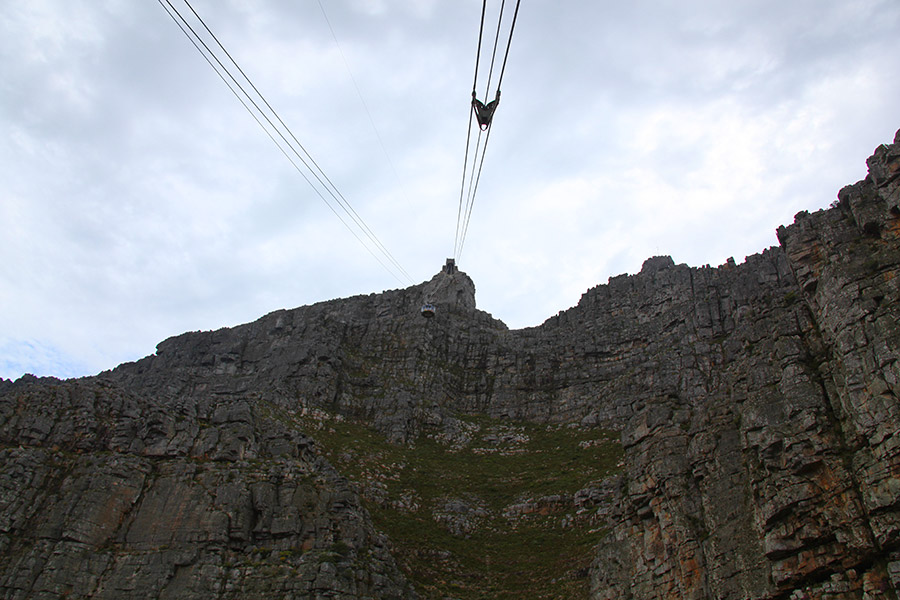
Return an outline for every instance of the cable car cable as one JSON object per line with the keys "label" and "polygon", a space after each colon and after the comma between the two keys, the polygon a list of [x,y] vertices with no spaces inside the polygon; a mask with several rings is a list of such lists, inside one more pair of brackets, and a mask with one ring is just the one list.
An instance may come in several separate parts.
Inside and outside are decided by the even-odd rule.
{"label": "cable car cable", "polygon": [[[311,155],[299,141],[288,126],[283,121],[277,111],[273,108],[251,80],[198,13],[193,7],[188,0],[183,0],[203,26],[244,78],[249,84],[280,124],[296,143],[316,168],[331,188],[329,189],[308,164],[298,154],[298,157],[310,170],[319,182],[363,231],[363,232],[385,256],[406,278],[411,285],[415,283],[410,276],[402,266],[387,249],[343,195]],[[261,113],[264,112],[250,99]],[[267,118],[267,120],[274,129],[275,125]],[[229,71],[229,76],[234,78]],[[246,91],[241,88],[246,95]],[[280,132],[279,136],[283,137]]]}
{"label": "cable car cable", "polygon": [[[460,224],[460,234],[457,252],[453,258],[460,259],[464,244],[470,218],[474,203],[475,177],[475,170],[476,166],[479,162],[479,153],[483,158],[484,150],[481,146],[481,139],[483,131],[479,130],[474,154],[471,165],[471,172],[468,177],[468,189],[465,208],[463,214],[462,222]],[[468,164],[466,169],[468,170]]]}
{"label": "cable car cable", "polygon": [[503,75],[504,75],[512,39],[517,19],[518,12],[519,10],[520,0],[517,0],[515,8],[505,53],[500,75],[497,86],[499,92],[502,83]]}
{"label": "cable car cable", "polygon": [[[469,117],[467,129],[466,147],[464,155],[464,164],[460,192],[453,256],[457,257],[463,209],[463,201],[465,189],[466,175],[468,167],[468,159],[471,137],[471,128],[473,115],[473,111],[470,104],[468,111]],[[477,83],[486,10],[487,0],[483,0],[482,10],[480,23],[472,90],[472,98],[476,96]],[[468,203],[466,207],[468,210]]]}
{"label": "cable car cable", "polygon": [[[475,165],[479,163],[478,174],[479,179],[489,136],[485,140],[485,145],[481,155],[481,161],[478,160],[481,138],[481,132],[486,129],[480,125],[475,152],[473,156],[472,173],[469,178],[469,188],[465,210],[461,212],[466,215],[461,222],[458,214],[457,233],[459,240],[455,247],[454,257],[458,259],[461,255],[474,203],[475,192],[477,191],[477,181],[475,177]],[[495,37],[491,54],[491,59],[485,91],[485,98],[489,97],[490,84],[494,68],[505,4],[505,0],[502,0]],[[473,84],[473,103],[476,99],[477,77],[483,31],[486,0],[483,3],[482,19],[479,36],[478,52],[476,58],[475,80]],[[475,111],[471,111],[469,129],[471,132],[471,116]],[[467,157],[463,163],[468,165]],[[463,173],[469,169],[467,165]]]}
{"label": "cable car cable", "polygon": [[[471,129],[473,114],[474,112],[470,104],[468,111],[469,115],[467,130],[466,147],[464,155],[464,163],[461,182],[455,238],[453,258],[458,259],[462,221],[462,215],[469,212],[469,198],[465,194],[465,186],[467,177],[468,165],[468,160],[471,138]],[[474,101],[477,95],[477,85],[486,10],[487,0],[483,0],[477,47],[472,92],[472,101]],[[462,200],[466,197],[465,208],[465,212],[463,209],[464,202]],[[478,150],[476,145],[476,156]]]}
{"label": "cable car cable", "polygon": [[[500,15],[499,15],[495,38],[491,55],[491,60],[485,91],[485,98],[488,98],[490,89],[490,84],[492,77],[497,51],[501,27],[505,5],[505,0],[501,1]],[[499,84],[498,86],[498,93],[499,91]]]}
{"label": "cable car cable", "polygon": [[318,4],[336,45],[348,74],[371,124],[376,137],[394,176],[395,181],[400,189],[407,205],[412,206],[410,202],[404,185],[398,174],[394,163],[390,155],[369,109],[368,105],[354,76],[334,29],[323,4],[322,0],[318,0]]}
{"label": "cable car cable", "polygon": [[464,194],[469,151],[471,135],[471,127],[473,115],[473,112],[469,106],[469,121],[467,129],[467,133],[466,146],[464,158],[464,165],[461,184],[456,230],[453,257],[457,257],[457,250],[459,241],[459,237]]}
{"label": "cable car cable", "polygon": [[[470,221],[479,182],[483,166],[490,134],[490,127],[485,128],[481,125],[472,164],[472,173],[469,180],[469,189],[464,218],[462,224],[458,251],[455,251],[455,258],[460,258],[461,256]],[[505,6],[505,0],[502,0],[491,55],[491,60],[485,90],[485,98],[489,97],[491,81],[496,60],[500,34]],[[481,160],[478,159],[482,131],[487,131],[484,147],[481,152]],[[494,108],[499,100],[500,90],[498,85]],[[476,80],[477,78],[477,62],[476,64]],[[478,167],[476,177],[476,163]],[[476,94],[473,90],[473,99]],[[481,37],[481,30],[478,37]]]}
{"label": "cable car cable", "polygon": [[[329,188],[263,110],[259,106],[237,79],[202,39],[179,11],[169,0],[165,0],[166,6],[162,0],[157,0],[160,4],[235,96],[317,194],[342,223],[378,262],[402,284],[402,280],[385,264],[339,214],[315,185],[299,168],[259,119],[203,51],[197,43],[201,44],[206,51],[218,64],[260,114],[325,190],[354,222],[375,247],[379,249],[401,274],[411,283],[415,282],[384,246],[340,192],[264,97],[187,0],[184,1],[267,107],[278,121],[325,179],[332,188]],[[185,26],[190,30],[194,37],[186,31]],[[179,23],[176,14],[184,24]]]}
{"label": "cable car cable", "polygon": [[[474,188],[471,193],[472,201],[469,207],[468,213],[464,224],[462,238],[459,248],[459,256],[461,256],[465,241],[471,217],[472,210],[474,206],[474,199],[479,184],[484,162],[487,147],[490,136],[490,129],[488,129],[478,168],[478,172],[474,182]],[[473,172],[474,170],[474,162],[473,164]]]}
{"label": "cable car cable", "polygon": [[487,0],[483,0],[481,19],[479,30],[479,34],[477,47],[474,78],[473,83],[473,94],[476,90],[480,58],[482,41]]}
{"label": "cable car cable", "polygon": [[[517,0],[510,28],[503,60],[497,84],[495,99],[486,105],[477,100],[477,85],[487,0],[483,0],[482,13],[480,25],[475,65],[475,75],[473,83],[472,104],[467,132],[466,151],[464,157],[464,164],[458,211],[456,233],[454,245],[454,258],[458,260],[462,253],[470,222],[490,135],[490,126],[494,112],[499,102],[502,80],[504,76],[521,0]],[[469,192],[464,205],[466,181],[469,170],[469,151],[471,136],[471,123],[473,112],[478,118],[480,130],[488,131],[483,148],[480,144],[481,138],[480,132],[473,157],[471,174],[469,176]],[[484,98],[489,98],[491,81],[496,59],[506,0],[502,0],[499,15]]]}

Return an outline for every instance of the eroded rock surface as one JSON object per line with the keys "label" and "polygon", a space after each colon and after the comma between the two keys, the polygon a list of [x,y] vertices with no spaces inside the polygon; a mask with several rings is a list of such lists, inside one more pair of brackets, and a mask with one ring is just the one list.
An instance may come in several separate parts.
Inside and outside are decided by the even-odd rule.
{"label": "eroded rock surface", "polygon": [[230,398],[207,402],[188,399],[149,400],[99,379],[60,382],[55,380],[22,380],[5,390],[0,410],[0,594],[7,599],[74,598],[313,598],[411,598],[415,596],[396,567],[384,537],[373,530],[366,513],[345,480],[320,458],[311,438],[281,425],[278,410],[260,402]]}
{"label": "eroded rock surface", "polygon": [[870,177],[843,190],[832,210],[798,214],[793,225],[778,230],[782,247],[748,259],[744,265],[712,271],[702,286],[706,298],[694,296],[693,324],[658,353],[657,368],[644,371],[649,380],[632,379],[633,390],[646,397],[626,411],[623,432],[627,466],[619,492],[618,524],[601,546],[593,574],[593,598],[895,598],[900,588],[898,541],[900,458],[898,454],[900,351],[900,281],[897,277],[900,263],[900,189],[896,175],[900,164],[900,131],[893,145],[880,147],[869,161]]}

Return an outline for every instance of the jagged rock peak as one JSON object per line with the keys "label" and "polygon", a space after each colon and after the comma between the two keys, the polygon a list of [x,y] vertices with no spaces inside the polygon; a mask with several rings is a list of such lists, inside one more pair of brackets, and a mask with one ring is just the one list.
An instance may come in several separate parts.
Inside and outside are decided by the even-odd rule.
{"label": "jagged rock peak", "polygon": [[642,266],[641,273],[652,274],[658,271],[676,266],[671,256],[666,255],[664,256],[657,256],[646,259]]}
{"label": "jagged rock peak", "polygon": [[454,259],[448,258],[446,263],[440,272],[424,285],[425,302],[435,305],[439,309],[452,307],[472,310],[476,308],[474,283],[470,277],[456,267]]}

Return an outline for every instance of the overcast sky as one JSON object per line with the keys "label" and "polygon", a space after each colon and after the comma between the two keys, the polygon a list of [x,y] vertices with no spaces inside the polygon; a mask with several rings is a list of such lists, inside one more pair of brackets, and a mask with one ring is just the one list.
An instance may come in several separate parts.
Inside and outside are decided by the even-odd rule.
{"label": "overcast sky", "polygon": [[[475,280],[478,306],[515,328],[535,325],[578,302],[581,293],[617,274],[637,272],[646,258],[663,253],[691,266],[737,261],[777,243],[774,231],[800,211],[827,208],[840,188],[866,176],[865,159],[900,127],[900,3],[895,0],[665,0],[624,2],[523,0],[460,265]],[[16,378],[25,372],[63,377],[89,375],[153,353],[158,342],[182,332],[238,325],[278,309],[410,285],[387,270],[360,244],[249,115],[156,0],[30,0],[0,3],[0,377]],[[195,0],[191,3],[362,219],[416,282],[428,280],[453,254],[481,5],[478,0],[245,0]],[[487,2],[490,29],[499,14],[499,1]],[[188,15],[183,0],[171,2]]]}

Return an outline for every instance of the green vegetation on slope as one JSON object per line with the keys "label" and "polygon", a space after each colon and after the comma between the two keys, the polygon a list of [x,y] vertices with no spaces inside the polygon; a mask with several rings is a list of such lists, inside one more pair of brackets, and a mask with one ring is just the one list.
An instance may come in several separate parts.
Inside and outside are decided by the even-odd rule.
{"label": "green vegetation on slope", "polygon": [[483,417],[465,416],[457,420],[459,435],[449,439],[436,430],[423,433],[411,447],[389,444],[382,435],[363,425],[325,414],[304,418],[305,425],[334,465],[357,485],[377,527],[389,536],[401,565],[424,599],[587,598],[587,571],[593,557],[593,548],[604,534],[604,523],[597,497],[603,481],[618,470],[622,452],[617,433],[604,430],[529,423],[512,424]]}

